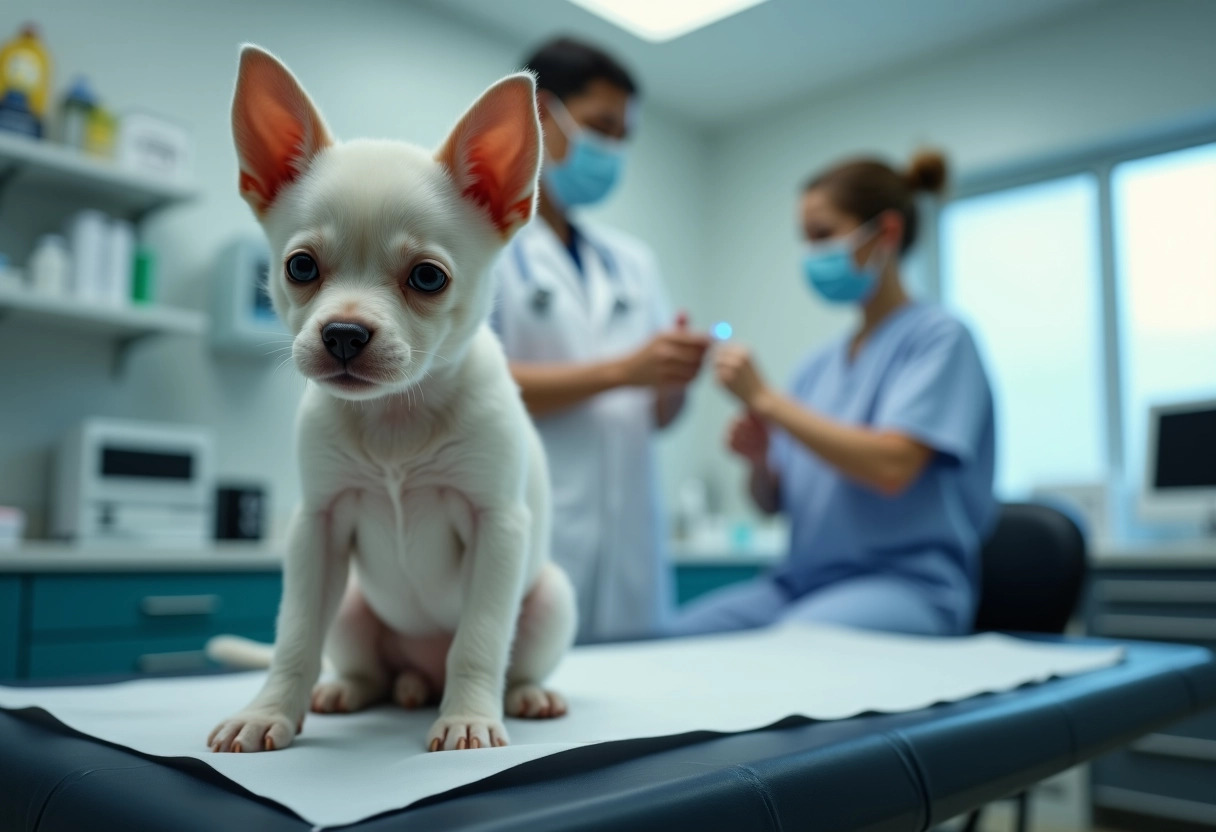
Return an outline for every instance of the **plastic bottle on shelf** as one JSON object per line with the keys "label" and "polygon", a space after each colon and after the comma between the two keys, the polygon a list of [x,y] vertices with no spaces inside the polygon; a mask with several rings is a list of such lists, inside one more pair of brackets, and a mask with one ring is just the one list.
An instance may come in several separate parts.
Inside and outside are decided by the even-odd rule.
{"label": "plastic bottle on shelf", "polygon": [[133,224],[123,220],[115,219],[110,221],[106,248],[107,292],[106,300],[110,305],[122,307],[130,304],[132,300],[133,279],[135,258],[135,230]]}
{"label": "plastic bottle on shelf", "polygon": [[40,237],[28,264],[30,284],[33,291],[50,296],[62,296],[67,294],[69,287],[68,283],[72,265],[67,245],[63,237],[56,234],[47,234]]}
{"label": "plastic bottle on shelf", "polygon": [[0,47],[0,129],[39,138],[43,137],[46,112],[46,102],[50,86],[51,64],[50,55],[33,24],[26,24],[15,37]]}
{"label": "plastic bottle on shelf", "polygon": [[40,138],[42,134],[42,125],[30,110],[26,94],[19,90],[7,90],[0,98],[0,131],[22,135],[36,139]]}
{"label": "plastic bottle on shelf", "polygon": [[108,159],[113,157],[117,135],[118,123],[117,117],[98,103],[89,110],[85,124],[84,138],[82,147],[85,153],[96,157]]}
{"label": "plastic bottle on shelf", "polygon": [[71,217],[66,227],[66,233],[71,255],[71,278],[69,283],[70,291],[82,300],[104,302],[110,297],[108,248],[109,238],[109,220],[106,215],[96,210],[88,209],[77,212]]}
{"label": "plastic bottle on shelf", "polygon": [[61,103],[59,115],[57,135],[60,143],[78,149],[84,149],[89,116],[97,103],[97,99],[85,76],[77,76]]}
{"label": "plastic bottle on shelf", "polygon": [[131,290],[131,299],[134,303],[142,305],[149,305],[155,302],[156,264],[154,253],[151,249],[141,247],[136,251]]}

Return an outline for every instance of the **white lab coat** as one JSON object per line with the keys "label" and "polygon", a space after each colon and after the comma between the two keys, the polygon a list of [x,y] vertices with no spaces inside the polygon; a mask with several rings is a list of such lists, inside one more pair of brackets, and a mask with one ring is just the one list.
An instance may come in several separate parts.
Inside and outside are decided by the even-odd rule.
{"label": "white lab coat", "polygon": [[[658,630],[671,601],[670,575],[663,544],[663,526],[654,456],[654,392],[644,388],[621,388],[598,395],[568,410],[535,419],[547,452],[554,494],[553,558],[570,574],[579,603],[580,639],[626,637]],[[519,233],[494,266],[499,295],[492,321],[510,359],[525,362],[594,362],[625,355],[644,344],[657,331],[673,324],[654,256],[643,244],[617,231],[580,226],[581,276],[560,238],[538,217]]]}

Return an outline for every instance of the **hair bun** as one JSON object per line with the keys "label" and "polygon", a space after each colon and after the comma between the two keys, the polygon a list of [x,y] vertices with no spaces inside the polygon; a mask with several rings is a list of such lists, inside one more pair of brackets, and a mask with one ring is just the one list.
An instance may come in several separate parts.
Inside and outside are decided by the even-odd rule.
{"label": "hair bun", "polygon": [[912,190],[940,194],[944,189],[947,177],[947,167],[945,157],[941,152],[934,150],[922,150],[914,154],[904,175],[907,183]]}

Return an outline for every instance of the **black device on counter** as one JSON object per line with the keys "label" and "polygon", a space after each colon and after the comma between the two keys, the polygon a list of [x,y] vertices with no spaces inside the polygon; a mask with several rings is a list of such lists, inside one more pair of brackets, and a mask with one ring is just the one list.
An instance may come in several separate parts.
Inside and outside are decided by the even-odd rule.
{"label": "black device on counter", "polygon": [[216,522],[215,537],[219,540],[260,540],[264,537],[267,514],[266,490],[262,486],[226,484],[218,487],[216,494]]}

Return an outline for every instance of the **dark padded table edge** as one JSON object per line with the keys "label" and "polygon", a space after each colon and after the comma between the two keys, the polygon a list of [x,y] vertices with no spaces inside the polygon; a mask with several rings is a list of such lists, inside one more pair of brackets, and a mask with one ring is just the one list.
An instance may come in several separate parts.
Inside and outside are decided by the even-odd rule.
{"label": "dark padded table edge", "polygon": [[1198,647],[1131,642],[1085,640],[1087,644],[1125,647],[1126,661],[1111,668],[1000,694],[990,694],[970,701],[987,706],[960,709],[897,731],[911,750],[925,780],[931,807],[931,823],[938,823],[990,801],[1022,790],[1027,784],[1053,775],[1216,702],[1216,662],[1208,650]]}
{"label": "dark padded table edge", "polygon": [[[768,828],[864,829],[868,832],[917,829],[1018,789],[1216,701],[1216,663],[1203,648],[1118,642],[1129,650],[1126,663],[1094,673],[909,714],[875,715],[825,724],[789,719],[781,730],[608,744],[548,757],[399,812],[366,821],[357,828],[377,831],[404,828],[510,830],[583,829],[668,829],[694,823],[707,829]],[[33,745],[18,761],[0,754],[0,782],[14,786],[12,798],[0,797],[0,829],[32,829],[41,810],[40,832],[72,831],[101,817],[123,829],[161,829],[168,820],[185,832],[212,828],[307,829],[308,825],[233,786],[215,785],[175,767],[0,713],[0,749]]]}
{"label": "dark padded table edge", "polygon": [[[403,828],[519,830],[615,830],[620,828],[665,830],[694,822],[708,829],[774,829],[794,818],[813,818],[817,831],[865,829],[869,832],[895,832],[922,826],[925,814],[924,796],[899,749],[879,733],[869,734],[852,720],[818,723],[792,718],[769,730],[729,735],[702,733],[670,738],[607,743],[543,758],[400,811],[365,821],[356,827],[371,832]],[[31,747],[32,768],[0,754],[0,782],[12,783],[14,795],[26,791],[49,796],[39,832],[73,831],[103,815],[112,827],[132,830],[173,828],[183,832],[218,828],[309,829],[306,823],[235,786],[194,761],[158,761],[77,735],[46,717],[0,712],[0,748]],[[0,796],[0,829],[31,830],[39,809],[34,805],[10,819],[9,803]],[[125,771],[128,782],[115,784],[112,775]]]}

